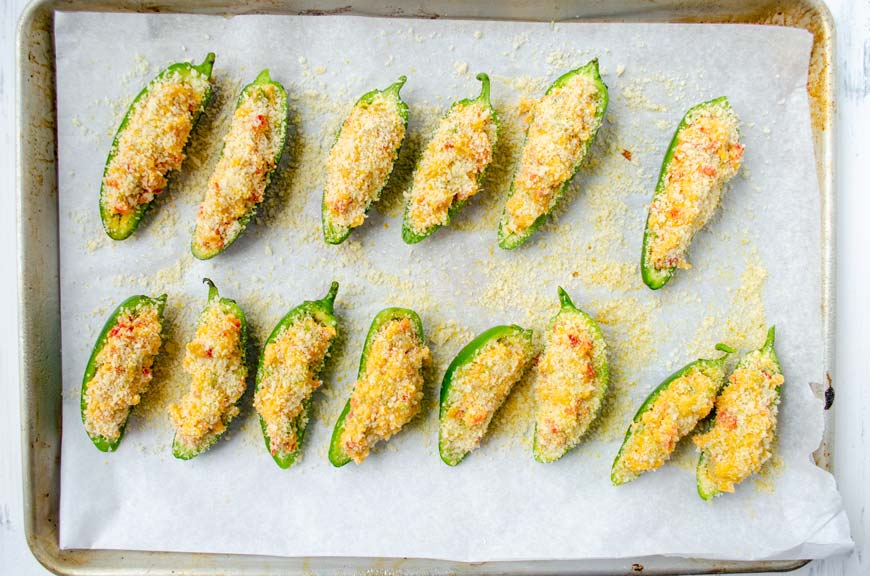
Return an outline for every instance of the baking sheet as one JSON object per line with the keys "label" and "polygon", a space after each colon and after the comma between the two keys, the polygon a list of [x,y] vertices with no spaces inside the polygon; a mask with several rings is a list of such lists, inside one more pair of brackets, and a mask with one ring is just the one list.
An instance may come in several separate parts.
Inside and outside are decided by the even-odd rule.
{"label": "baking sheet", "polygon": [[[626,557],[653,554],[749,559],[823,556],[849,549],[848,527],[832,477],[812,464],[810,455],[822,436],[821,404],[807,385],[823,381],[820,305],[819,195],[813,160],[805,83],[811,36],[802,30],[758,26],[610,25],[435,21],[338,17],[213,17],[69,14],[56,19],[64,394],[60,539],[62,548],[105,548],[318,556],[407,556],[471,561],[548,558]],[[171,459],[165,405],[183,393],[184,375],[176,368],[205,293],[198,280],[207,274],[243,306],[260,341],[286,309],[304,299],[320,297],[333,277],[342,283],[338,306],[347,335],[318,398],[303,461],[288,472],[275,467],[262,445],[255,416],[247,409],[226,439],[208,454],[186,463]],[[411,106],[410,143],[402,157],[406,164],[426,130],[450,101],[476,93],[479,69],[494,76],[494,100],[507,121],[490,186],[446,229],[417,247],[405,247],[399,236],[402,169],[382,202],[348,245],[328,248],[318,240],[322,161],[338,123],[358,94],[408,73],[404,96]],[[589,440],[557,464],[544,466],[530,460],[529,384],[522,384],[503,412],[489,442],[454,470],[437,459],[435,396],[442,369],[470,336],[495,323],[517,322],[540,329],[557,309],[555,288],[560,283],[600,321],[613,351],[613,392],[601,424]],[[609,464],[637,403],[670,371],[710,350],[719,338],[748,350],[761,342],[766,321],[778,326],[778,350],[787,376],[776,456],[760,477],[710,505],[694,496],[693,449],[684,445],[671,465],[619,489],[609,485]],[[219,99],[192,146],[182,177],[133,239],[115,245],[102,236],[95,203],[105,154],[126,103],[160,66],[185,57],[199,61],[208,49],[217,51]],[[495,220],[521,134],[517,103],[540,93],[557,75],[598,55],[611,93],[611,109],[589,166],[580,172],[566,209],[523,250],[506,254],[495,247]],[[725,198],[720,215],[697,239],[690,256],[695,266],[657,294],[642,287],[636,265],[647,201],[671,132],[686,108],[725,92],[742,118],[746,164]],[[282,175],[260,219],[234,247],[211,262],[195,262],[187,253],[193,215],[236,92],[265,65],[290,89],[295,123]],[[437,362],[425,415],[359,467],[332,469],[324,457],[332,425],[350,388],[365,330],[374,312],[388,305],[408,305],[421,312]],[[130,292],[170,293],[171,338],[153,389],[134,418],[118,454],[97,453],[81,429],[77,393],[87,355],[107,312]]]}

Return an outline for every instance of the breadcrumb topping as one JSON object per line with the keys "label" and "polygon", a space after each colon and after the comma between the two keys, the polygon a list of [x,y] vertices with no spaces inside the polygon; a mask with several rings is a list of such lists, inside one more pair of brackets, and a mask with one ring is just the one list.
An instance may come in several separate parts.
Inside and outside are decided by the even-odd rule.
{"label": "breadcrumb topping", "polygon": [[754,473],[759,472],[763,464],[770,458],[777,418],[779,399],[778,388],[785,382],[779,368],[769,355],[756,351],[747,355],[729,377],[729,383],[716,400],[716,418],[714,426],[709,432],[693,437],[694,443],[710,457],[707,471],[708,479],[713,481],[720,492],[733,492],[735,485]]}
{"label": "breadcrumb topping", "polygon": [[117,439],[132,407],[139,404],[141,396],[146,393],[152,380],[152,366],[161,344],[161,323],[157,304],[150,303],[141,305],[120,314],[114,327],[109,331],[105,344],[96,357],[97,368],[93,377],[86,385],[86,395],[85,426],[88,434],[112,440]]}
{"label": "breadcrumb topping", "polygon": [[599,391],[599,373],[595,370],[606,362],[606,351],[603,340],[597,338],[590,321],[579,312],[563,310],[546,333],[544,351],[538,360],[534,390],[535,400],[536,448],[542,460],[549,461],[558,458],[577,443],[586,431],[600,409],[603,399]]}
{"label": "breadcrumb topping", "polygon": [[412,186],[408,194],[408,210],[409,220],[414,231],[419,234],[435,226],[447,224],[449,208],[464,201],[479,192],[481,175],[493,159],[493,149],[496,139],[496,125],[490,107],[480,102],[473,102],[467,104],[454,106],[441,121],[433,137],[427,145],[414,175]]}
{"label": "breadcrumb topping", "polygon": [[430,350],[419,339],[409,318],[401,318],[388,321],[380,328],[371,345],[362,377],[355,383],[350,400],[350,409],[346,416],[340,442],[345,453],[358,464],[364,461],[375,444],[394,435],[420,411],[424,385],[422,367],[430,361]]}
{"label": "breadcrumb topping", "polygon": [[283,328],[278,337],[265,346],[263,358],[263,377],[254,398],[254,407],[264,420],[272,453],[291,453],[298,448],[297,428],[302,429],[308,421],[304,406],[311,396],[323,383],[317,376],[336,333],[335,327],[320,323],[310,315]]}
{"label": "breadcrumb topping", "polygon": [[573,176],[588,141],[601,125],[600,112],[602,97],[594,80],[587,75],[577,74],[542,98],[535,104],[519,166],[513,181],[513,191],[505,206],[504,231],[509,234],[522,234],[542,215],[548,213],[552,209],[561,187]]}
{"label": "breadcrumb topping", "polygon": [[532,349],[527,340],[518,334],[509,334],[486,343],[466,364],[459,366],[453,374],[440,425],[441,450],[443,455],[451,459],[458,459],[479,446],[496,412],[506,399],[514,386],[521,378],[532,357]]}
{"label": "breadcrumb topping", "polygon": [[663,465],[673,452],[679,440],[694,429],[698,422],[709,414],[713,407],[720,382],[724,376],[722,368],[707,369],[717,374],[709,374],[697,367],[673,381],[658,396],[638,420],[632,422],[615,474],[617,478],[631,479],[644,472],[654,470]]}
{"label": "breadcrumb topping", "polygon": [[181,401],[168,407],[170,418],[176,430],[176,441],[189,449],[195,449],[209,439],[222,433],[228,424],[240,411],[235,404],[244,393],[246,386],[247,368],[243,361],[241,337],[241,320],[215,298],[208,305],[202,315],[193,340],[187,344],[183,365],[191,380],[189,391]]}
{"label": "breadcrumb topping", "polygon": [[205,195],[197,213],[195,240],[199,246],[211,252],[219,251],[239,234],[242,226],[241,219],[248,214],[263,200],[270,176],[280,155],[286,119],[283,115],[283,93],[274,83],[252,86],[247,95],[235,110],[229,131],[224,138],[224,147],[220,158],[208,182]]}
{"label": "breadcrumb topping", "polygon": [[710,219],[720,201],[724,184],[736,174],[742,163],[744,148],[739,142],[738,119],[730,107],[719,105],[698,108],[686,120],[685,126],[678,133],[673,155],[666,171],[662,190],[656,194],[651,203],[648,224],[649,238],[647,247],[649,260],[656,269],[689,268],[685,253],[693,237]]}
{"label": "breadcrumb topping", "polygon": [[380,92],[369,102],[361,101],[356,104],[344,122],[337,140],[329,154],[326,165],[326,184],[324,194],[324,205],[332,222],[341,228],[351,228],[359,226],[364,222],[366,209],[375,200],[386,183],[398,154],[398,149],[405,135],[405,122],[400,113],[400,99],[394,92]]}
{"label": "breadcrumb topping", "polygon": [[148,93],[136,103],[128,118],[127,124],[119,136],[114,156],[108,164],[103,181],[105,194],[102,200],[103,207],[113,214],[125,215],[152,201],[166,186],[168,172],[180,169],[184,158],[183,150],[192,129],[195,116],[200,110],[209,87],[209,79],[192,69],[188,74],[171,73],[148,87]]}

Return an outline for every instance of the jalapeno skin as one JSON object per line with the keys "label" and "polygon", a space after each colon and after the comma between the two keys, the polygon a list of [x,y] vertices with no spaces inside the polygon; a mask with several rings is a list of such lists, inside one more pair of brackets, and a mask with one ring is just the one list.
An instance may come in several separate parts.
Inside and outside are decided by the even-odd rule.
{"label": "jalapeno skin", "polygon": [[[407,318],[413,327],[416,336],[420,342],[425,342],[422,322],[418,314],[413,310],[393,307],[380,311],[373,320],[366,338],[361,356],[357,379],[362,379],[366,372],[367,361],[375,338],[383,326],[390,321]],[[344,423],[351,406],[349,397],[333,429],[328,455],[331,464],[336,467],[341,467],[349,463],[351,459],[341,446],[341,437],[344,431]]]}
{"label": "jalapeno skin", "polygon": [[[596,117],[598,126],[583,145],[583,146],[570,177],[566,179],[556,193],[550,209],[536,218],[534,222],[522,233],[508,233],[504,228],[507,215],[503,213],[498,229],[498,243],[501,248],[509,250],[517,248],[527,241],[547,219],[559,203],[574,176],[577,172],[585,159],[603,121],[609,102],[609,95],[607,86],[600,77],[597,57],[580,68],[570,71],[557,78],[547,90],[545,96],[549,94],[555,89],[561,87],[577,75],[589,75],[596,84],[601,100]],[[506,200],[511,198],[515,192],[513,180]]]}
{"label": "jalapeno skin", "polygon": [[[268,69],[264,69],[255,80],[243,88],[237,100],[236,109],[254,92],[257,87],[268,85],[272,85],[276,87],[280,95],[280,106],[277,112],[281,119],[279,131],[279,142],[273,168],[265,174],[267,193],[273,175],[284,151],[288,130],[288,101],[285,89],[279,82],[272,80]],[[261,201],[252,206],[250,210],[238,220],[240,225],[237,232],[226,240],[223,246],[217,250],[211,250],[197,243],[195,235],[191,242],[191,251],[194,256],[201,260],[209,259],[223,252],[238,239],[256,213],[257,208]],[[223,148],[220,156],[223,157]]]}
{"label": "jalapeno skin", "polygon": [[[694,106],[688,110],[677,127],[664,157],[656,187],[651,201],[664,191],[668,170],[673,159],[681,132],[687,125],[689,120],[695,112],[707,108],[718,106],[730,107],[727,97],[723,96]],[[658,270],[650,260],[649,253],[649,243],[651,239],[650,222],[649,212],[644,231],[640,267],[644,283],[652,290],[658,290],[668,283],[676,271],[676,265]]]}
{"label": "jalapeno skin", "polygon": [[[632,420],[632,424],[641,420],[642,416],[651,408],[660,395],[675,381],[695,370],[716,369],[723,369],[726,359],[734,352],[733,348],[720,343],[714,348],[724,353],[721,357],[714,359],[700,359],[686,365],[668,377],[651,392],[639,408]],[[631,423],[627,430],[622,444],[614,460],[611,472],[611,482],[615,485],[620,485],[632,480],[637,476],[630,478],[623,478],[618,475],[618,469],[622,459],[623,452],[632,435],[632,428]],[[718,383],[720,390],[724,382],[724,377],[723,381]]]}
{"label": "jalapeno skin", "polygon": [[[710,457],[708,451],[701,451],[696,469],[696,485],[699,496],[705,500],[711,500],[722,492],[713,484],[705,481],[708,474],[707,469],[710,463]],[[778,373],[782,374],[782,369],[774,348],[775,340],[775,327],[771,326],[768,331],[765,343],[758,351],[761,355],[766,357],[771,360]],[[746,355],[736,365],[735,370],[745,367]],[[775,387],[777,400],[781,391],[781,384]]]}
{"label": "jalapeno skin", "polygon": [[[323,324],[333,327],[336,331],[336,335],[331,339],[325,358],[328,359],[333,345],[338,336],[338,322],[334,312],[334,302],[339,286],[338,282],[333,282],[327,295],[323,299],[312,301],[306,301],[289,311],[277,324],[263,346],[258,367],[256,378],[255,393],[259,390],[261,381],[265,376],[264,368],[265,351],[267,346],[278,338],[284,330],[298,320],[308,316],[312,317]],[[307,426],[302,425],[303,420],[307,424],[307,415],[310,409],[310,398],[304,402],[302,413],[293,424],[296,430],[297,442],[296,450],[286,453],[277,453],[271,451],[271,442],[264,419],[260,415],[259,420],[267,449],[278,466],[285,470],[293,465],[299,455]],[[318,375],[322,370],[323,364],[317,370]]]}
{"label": "jalapeno skin", "polygon": [[[117,154],[119,140],[127,125],[137,103],[148,94],[153,85],[173,73],[188,74],[196,72],[205,76],[210,80],[215,57],[215,53],[209,53],[202,64],[196,66],[186,62],[174,63],[163,70],[143,88],[131,103],[116,133],[105,164],[101,182],[100,201],[99,207],[102,224],[107,235],[114,240],[123,240],[129,237],[137,228],[142,218],[154,203],[154,199],[147,203],[139,205],[128,218],[122,215],[114,216],[103,206],[103,200],[106,193],[104,181],[111,162]],[[201,104],[193,119],[193,126],[195,127],[203,112],[208,107],[213,95],[213,90],[210,82]]]}
{"label": "jalapeno skin", "polygon": [[[248,337],[246,316],[240,306],[232,299],[221,297],[215,284],[210,279],[206,278],[202,281],[209,286],[208,303],[200,317],[200,323],[208,307],[213,301],[217,300],[223,309],[230,312],[237,317],[240,322],[240,339],[239,346],[241,353],[241,366],[247,366],[247,347]],[[201,444],[192,450],[184,447],[174,435],[172,445],[172,453],[174,457],[183,460],[189,460],[208,450],[212,446],[225,434],[229,426],[229,420],[224,430],[218,434],[207,437]],[[241,401],[243,395],[236,401],[236,407]]]}
{"label": "jalapeno skin", "polygon": [[[86,395],[88,388],[88,384],[95,376],[97,369],[97,357],[107,343],[109,333],[117,325],[118,319],[122,314],[135,309],[143,305],[157,305],[161,328],[161,338],[162,340],[163,316],[167,295],[164,294],[155,298],[142,295],[136,295],[128,298],[119,305],[108,318],[96,341],[85,370],[82,382],[80,401],[80,410],[83,424],[86,423],[86,414],[87,406]],[[130,412],[132,412],[132,405],[121,428],[118,438],[110,439],[100,435],[87,434],[95,446],[102,452],[112,452],[116,450],[123,438]]]}
{"label": "jalapeno skin", "polygon": [[[370,104],[379,94],[395,94],[398,107],[397,111],[402,120],[404,133],[402,143],[407,133],[408,115],[408,105],[401,99],[400,91],[407,80],[407,76],[401,76],[397,81],[383,90],[375,89],[364,94],[355,102],[355,107],[361,103]],[[324,190],[321,213],[323,233],[325,242],[329,244],[340,244],[349,237],[353,227],[344,227],[332,222],[326,203],[326,194]],[[375,199],[379,197],[383,189],[387,185],[395,163],[385,178],[371,200],[367,202],[365,210],[367,213]],[[341,135],[341,128],[336,137],[336,143]],[[396,155],[401,145],[401,141],[395,151]]]}
{"label": "jalapeno skin", "polygon": [[[440,392],[439,405],[439,421],[443,422],[449,408],[448,403],[449,395],[452,388],[455,374],[458,369],[468,364],[475,358],[476,354],[491,342],[507,336],[518,336],[524,339],[530,351],[533,331],[524,329],[517,325],[503,325],[491,328],[481,333],[465,346],[452,361],[444,375]],[[443,462],[450,466],[457,466],[471,451],[466,452],[458,457],[450,457],[439,429],[439,455]],[[531,361],[531,353],[527,359]]]}
{"label": "jalapeno skin", "polygon": [[[421,232],[415,231],[411,223],[409,214],[410,206],[410,198],[406,203],[402,231],[402,238],[408,244],[419,243],[443,226],[448,226],[454,214],[460,210],[470,198],[467,198],[451,205],[448,210],[447,221],[443,224],[437,224]],[[493,150],[497,144],[500,123],[499,118],[491,102],[490,95],[490,80],[488,74],[480,73],[475,77],[482,83],[480,95],[473,99],[464,99],[453,103],[444,116],[445,118],[456,109],[463,106],[479,103],[487,107],[490,111],[495,128],[495,138],[492,143]],[[480,186],[486,174],[489,162],[477,177],[478,186]],[[418,169],[422,161],[422,157],[417,164]]]}
{"label": "jalapeno skin", "polygon": [[[587,427],[593,423],[599,416],[604,404],[604,399],[609,387],[609,364],[606,351],[607,349],[603,334],[593,318],[575,306],[567,292],[560,286],[558,292],[561,306],[560,311],[550,322],[550,327],[554,324],[561,314],[578,314],[583,316],[591,326],[592,337],[594,345],[605,351],[603,361],[595,367],[596,396],[599,403],[597,408],[589,420]],[[533,455],[536,460],[543,463],[551,462],[557,460],[563,456],[582,440],[586,432],[585,429],[579,436],[576,443],[566,446],[561,455],[553,459],[546,459],[538,444],[538,434],[536,425],[533,446]]]}

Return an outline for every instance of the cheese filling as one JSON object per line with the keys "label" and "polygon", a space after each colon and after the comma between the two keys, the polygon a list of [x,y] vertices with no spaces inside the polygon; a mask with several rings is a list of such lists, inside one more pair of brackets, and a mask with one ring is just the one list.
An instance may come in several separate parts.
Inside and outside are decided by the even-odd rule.
{"label": "cheese filling", "polygon": [[247,96],[235,110],[230,128],[224,139],[224,147],[220,158],[208,182],[204,199],[198,210],[195,234],[195,240],[198,245],[210,251],[218,251],[239,234],[242,226],[240,219],[247,215],[263,200],[270,176],[280,155],[284,132],[283,95],[282,91],[272,83],[252,87]]}
{"label": "cheese filling", "polygon": [[97,368],[93,377],[86,385],[85,427],[89,435],[114,440],[120,437],[121,431],[131,408],[139,403],[141,397],[148,389],[152,379],[152,366],[161,344],[161,324],[157,304],[144,304],[120,314],[115,325],[109,332],[105,343],[96,357]]}
{"label": "cheese filling", "polygon": [[729,382],[716,401],[716,418],[714,427],[708,432],[693,438],[695,444],[709,455],[708,475],[720,492],[733,492],[735,485],[750,475],[759,472],[763,464],[770,458],[777,418],[779,395],[777,389],[785,381],[778,367],[768,356],[756,351],[747,356],[729,378]]}
{"label": "cheese filling", "polygon": [[375,444],[394,435],[420,411],[424,385],[422,367],[430,361],[430,351],[418,337],[409,318],[392,319],[381,326],[371,345],[362,377],[355,383],[350,400],[350,409],[346,416],[340,442],[345,453],[357,463],[363,462]]}
{"label": "cheese filling", "polygon": [[342,228],[350,228],[359,226],[364,222],[366,210],[371,203],[377,199],[380,191],[387,182],[405,134],[405,122],[400,113],[399,97],[393,93],[378,93],[370,103],[358,102],[344,122],[337,140],[329,154],[326,166],[326,183],[324,195],[324,206],[333,224]]}
{"label": "cheese filling", "polygon": [[171,420],[176,430],[176,441],[191,450],[200,447],[202,443],[224,432],[226,426],[239,411],[235,404],[244,393],[246,386],[247,369],[243,361],[241,335],[241,320],[228,310],[216,299],[209,303],[201,318],[194,337],[187,345],[183,365],[185,370],[191,377],[191,385],[187,394],[179,403],[170,405],[168,409]]}
{"label": "cheese filling", "polygon": [[563,185],[573,176],[588,140],[595,134],[601,123],[599,112],[602,105],[602,96],[595,81],[586,75],[578,74],[540,99],[533,108],[534,116],[529,127],[518,170],[513,180],[512,193],[505,207],[504,231],[509,234],[523,234],[538,218],[551,210]]}
{"label": "cheese filling", "polygon": [[694,429],[698,422],[709,414],[713,407],[718,387],[719,379],[714,379],[697,368],[676,379],[656,397],[652,405],[643,413],[638,421],[633,421],[631,425],[629,435],[622,449],[620,475],[626,478],[632,478],[644,472],[657,469],[664,464],[676,447],[679,440]]}
{"label": "cheese filling", "polygon": [[744,148],[739,142],[737,117],[730,108],[718,106],[700,108],[690,115],[677,137],[673,155],[665,174],[663,188],[652,200],[648,222],[648,259],[656,269],[689,268],[685,253],[693,237],[710,219],[719,203],[724,184],[736,174],[742,163]]}
{"label": "cheese filling", "polygon": [[544,352],[538,361],[534,392],[536,407],[536,447],[543,459],[549,460],[558,458],[568,449],[576,444],[588,428],[600,408],[602,401],[598,386],[596,367],[604,364],[606,352],[603,345],[597,345],[590,322],[579,313],[561,312],[547,333]]}
{"label": "cheese filling", "polygon": [[265,346],[263,358],[263,377],[254,398],[254,406],[265,423],[272,454],[294,452],[298,446],[297,429],[303,429],[307,421],[307,414],[304,408],[305,404],[322,383],[317,377],[336,332],[334,327],[320,323],[310,315],[287,326],[273,341]]}
{"label": "cheese filling", "polygon": [[497,410],[504,402],[515,384],[520,380],[531,357],[531,346],[521,335],[512,334],[490,341],[479,350],[470,361],[458,367],[453,374],[440,425],[441,450],[443,455],[451,459],[460,458],[477,447],[484,436]]}
{"label": "cheese filling", "polygon": [[192,70],[189,74],[172,73],[150,86],[146,95],[136,103],[128,118],[126,126],[119,136],[114,156],[108,164],[103,180],[104,196],[101,201],[104,208],[114,215],[125,215],[152,201],[166,186],[168,172],[180,169],[184,158],[183,150],[192,129],[195,116],[200,109],[209,86],[208,79]]}
{"label": "cheese filling", "polygon": [[496,125],[489,106],[476,102],[454,106],[446,117],[442,119],[432,139],[427,146],[415,173],[409,196],[408,214],[412,228],[416,233],[421,233],[433,227],[447,223],[449,209],[476,194],[480,188],[479,179],[491,161],[496,137]]}

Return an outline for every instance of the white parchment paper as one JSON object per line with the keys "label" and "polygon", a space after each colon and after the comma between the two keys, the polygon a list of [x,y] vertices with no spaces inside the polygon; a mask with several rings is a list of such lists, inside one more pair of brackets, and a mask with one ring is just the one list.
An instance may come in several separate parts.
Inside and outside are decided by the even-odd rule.
{"label": "white parchment paper", "polygon": [[[805,83],[812,37],[803,30],[745,25],[643,25],[382,19],[341,16],[279,17],[212,17],[60,13],[56,20],[64,402],[60,528],[60,547],[322,556],[424,557],[466,561],[627,557],[657,554],[736,559],[820,557],[848,550],[852,543],[834,479],[810,459],[823,434],[822,404],[809,387],[823,380],[820,308],[820,207]],[[402,243],[396,210],[373,210],[367,223],[340,249],[323,244],[318,229],[323,160],[339,121],[359,94],[408,74],[403,96],[411,106],[411,133],[417,133],[453,100],[477,94],[476,71],[492,74],[495,105],[514,109],[523,95],[538,94],[559,74],[598,56],[610,91],[610,110],[589,165],[577,176],[565,209],[524,248],[510,253],[497,249],[494,223],[504,189],[482,191],[454,225],[413,248]],[[91,346],[110,309],[131,293],[168,291],[174,336],[166,345],[178,358],[206,296],[201,277],[209,276],[246,310],[260,340],[291,305],[323,296],[330,280],[341,281],[338,310],[346,337],[318,395],[302,461],[288,472],[277,468],[264,450],[250,401],[231,431],[214,449],[188,463],[172,459],[164,405],[136,411],[118,453],[103,455],[91,445],[80,422],[78,389]],[[216,74],[224,103],[205,122],[220,139],[214,116],[229,112],[236,89],[267,66],[291,93],[294,125],[284,168],[288,188],[229,251],[206,263],[191,259],[188,246],[200,192],[190,192],[191,173],[204,182],[216,155],[192,148],[178,183],[130,240],[114,244],[102,235],[97,208],[101,172],[121,112],[146,80],[170,61],[201,60],[207,51],[217,52]],[[437,458],[437,411],[432,400],[449,359],[472,335],[496,323],[517,322],[540,329],[557,309],[556,285],[562,285],[601,323],[612,349],[613,391],[601,425],[586,442],[557,463],[542,466],[530,458],[529,427],[506,421],[479,450],[454,469]],[[786,376],[775,457],[764,473],[710,504],[695,494],[694,448],[684,445],[672,463],[624,487],[611,486],[609,467],[636,406],[660,380],[722,339],[751,349],[771,323],[777,324],[777,348]],[[642,285],[637,266],[646,207],[671,133],[688,106],[722,94],[727,94],[741,119],[747,159],[713,222],[698,236],[690,254],[694,266],[655,294]],[[361,344],[372,315],[387,305],[411,306],[421,312],[437,363],[425,414],[360,466],[332,469],[325,456],[332,424],[352,384]],[[176,368],[159,370],[151,395],[158,396],[183,376]]]}

